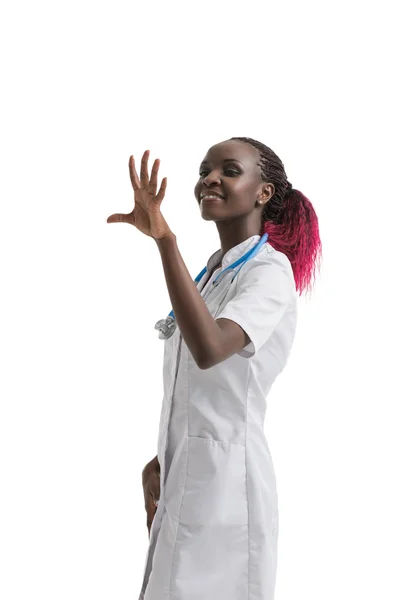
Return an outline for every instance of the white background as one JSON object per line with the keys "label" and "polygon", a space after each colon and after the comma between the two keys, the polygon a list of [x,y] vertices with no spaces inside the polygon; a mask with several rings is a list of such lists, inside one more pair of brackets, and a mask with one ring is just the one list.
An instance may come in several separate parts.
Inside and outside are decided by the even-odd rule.
{"label": "white background", "polygon": [[130,154],[139,162],[145,149],[150,149],[150,167],[160,157],[159,183],[167,175],[168,186],[162,210],[193,278],[220,244],[215,223],[203,221],[193,192],[200,164],[209,147],[232,136],[251,136],[272,148],[283,161],[290,181],[312,201],[319,218],[324,257],[313,297],[301,298],[298,331],[289,362],[270,393],[265,427],[277,474],[280,509],[280,531],[276,600],[399,599],[399,473],[398,226],[399,205],[398,36],[394,2],[200,2],[5,2],[0,15],[1,73],[1,281],[0,550],[2,600],[91,600],[131,600],[139,597],[148,539],[141,483],[141,469],[155,455],[162,394],[162,344],[153,324],[172,310],[156,243],[127,223],[106,224],[109,214],[133,210],[133,193],[127,169]]}

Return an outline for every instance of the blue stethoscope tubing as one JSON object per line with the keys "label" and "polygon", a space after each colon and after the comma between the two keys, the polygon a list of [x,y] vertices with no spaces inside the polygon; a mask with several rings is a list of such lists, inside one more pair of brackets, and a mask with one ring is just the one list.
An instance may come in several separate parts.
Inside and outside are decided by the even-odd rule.
{"label": "blue stethoscope tubing", "polygon": [[[228,270],[234,270],[237,266],[241,265],[239,269],[234,274],[230,282],[231,284],[239,271],[245,263],[258,253],[261,248],[268,240],[268,233],[265,233],[261,238],[255,247],[251,248],[248,252],[235,262],[227,267],[217,276],[213,282],[213,285],[216,285],[221,276]],[[174,330],[173,324],[175,321],[174,313],[172,309],[167,318],[157,322],[154,329],[160,329],[159,339],[166,339],[165,332],[166,334],[165,328],[171,331],[170,336]],[[194,281],[197,284],[201,279],[208,269],[205,267],[197,276]]]}

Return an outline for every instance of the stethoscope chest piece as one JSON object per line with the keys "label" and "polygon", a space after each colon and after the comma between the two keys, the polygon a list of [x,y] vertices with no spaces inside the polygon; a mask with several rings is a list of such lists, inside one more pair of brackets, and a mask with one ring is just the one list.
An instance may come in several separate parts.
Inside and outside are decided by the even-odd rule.
{"label": "stethoscope chest piece", "polygon": [[158,337],[163,340],[167,339],[172,336],[177,326],[175,319],[171,316],[167,316],[167,318],[159,320],[155,325],[154,328],[159,331]]}

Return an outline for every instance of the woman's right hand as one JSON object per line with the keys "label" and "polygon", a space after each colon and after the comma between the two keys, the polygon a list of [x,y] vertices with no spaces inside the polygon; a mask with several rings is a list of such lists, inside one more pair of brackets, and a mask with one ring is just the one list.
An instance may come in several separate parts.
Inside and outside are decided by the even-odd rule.
{"label": "woman's right hand", "polygon": [[142,472],[142,481],[145,503],[145,508],[147,515],[147,523],[148,533],[150,537],[150,530],[157,508],[156,501],[158,501],[160,496],[160,467],[157,456],[145,466]]}
{"label": "woman's right hand", "polygon": [[124,222],[132,224],[141,232],[157,240],[173,233],[172,232],[160,210],[160,206],[164,198],[167,185],[167,177],[163,178],[160,188],[157,194],[157,176],[160,163],[160,159],[156,159],[153,166],[150,181],[148,174],[148,161],[150,150],[146,150],[142,158],[141,164],[140,179],[136,171],[134,158],[132,154],[129,160],[129,168],[131,181],[134,191],[134,207],[132,212],[128,214],[116,213],[108,217],[107,223]]}

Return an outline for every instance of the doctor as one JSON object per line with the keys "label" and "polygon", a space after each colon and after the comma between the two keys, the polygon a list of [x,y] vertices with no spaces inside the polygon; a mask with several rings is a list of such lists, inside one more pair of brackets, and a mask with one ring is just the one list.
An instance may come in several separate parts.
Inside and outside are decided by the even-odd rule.
{"label": "doctor", "polygon": [[134,210],[128,214],[112,214],[106,222],[127,222],[155,241],[160,253],[172,307],[170,330],[162,329],[164,344],[163,382],[164,386],[157,455],[142,471],[149,542],[139,600],[273,600],[277,565],[278,515],[276,479],[267,441],[263,429],[268,391],[288,360],[294,337],[297,319],[297,294],[310,287],[321,255],[317,216],[309,200],[288,182],[283,163],[270,148],[250,138],[232,138],[210,148],[200,165],[199,178],[194,190],[202,218],[216,223],[221,246],[208,260],[206,266],[194,282],[181,256],[175,234],[171,231],[160,210],[168,181],[164,177],[157,193],[157,178],[160,162],[157,158],[148,177],[148,150],[143,154],[139,180],[133,155],[128,162],[134,193]]}

